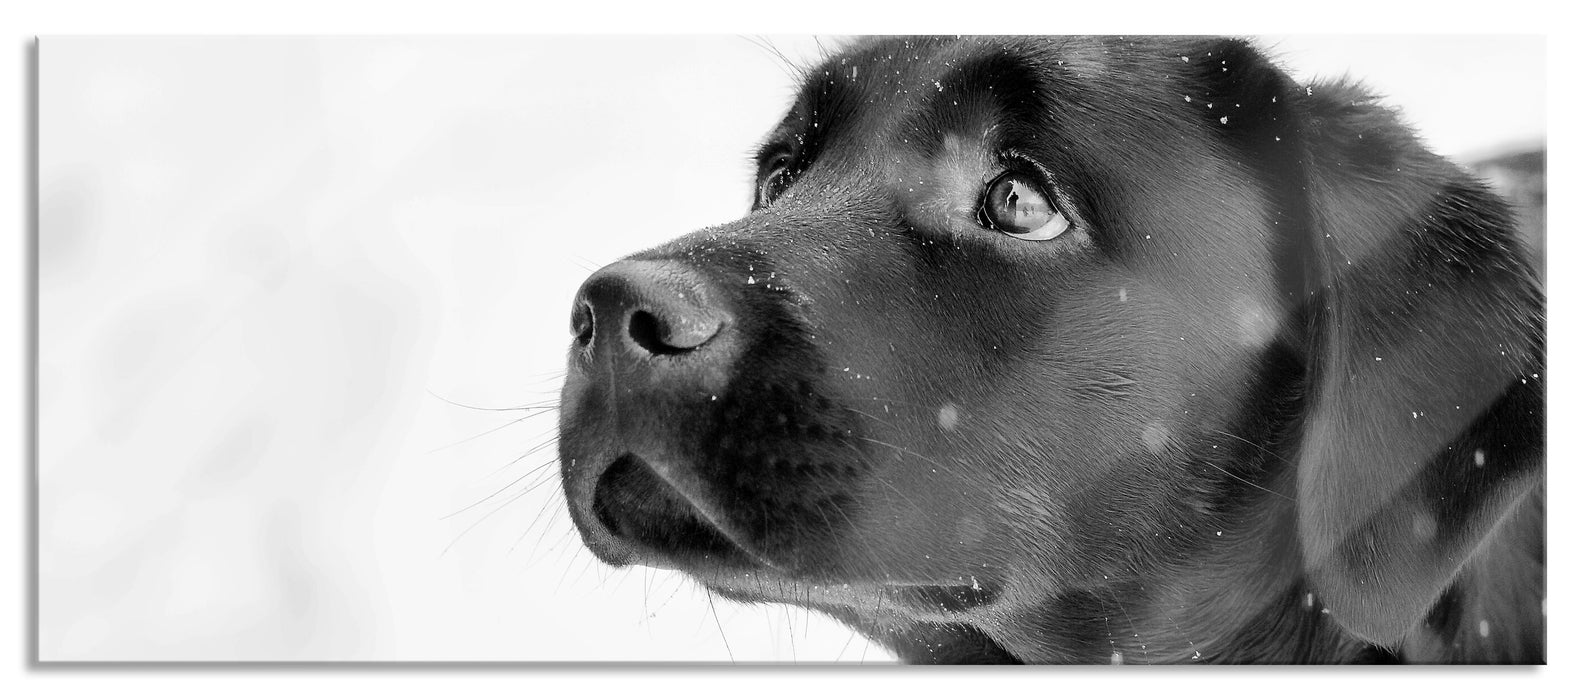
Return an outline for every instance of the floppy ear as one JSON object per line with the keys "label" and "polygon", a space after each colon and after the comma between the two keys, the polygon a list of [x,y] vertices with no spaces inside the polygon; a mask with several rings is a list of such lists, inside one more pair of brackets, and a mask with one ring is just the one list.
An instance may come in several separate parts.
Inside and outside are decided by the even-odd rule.
{"label": "floppy ear", "polygon": [[1336,620],[1360,637],[1385,645],[1396,643],[1426,614],[1481,542],[1543,477],[1543,299],[1537,280],[1523,255],[1507,207],[1474,178],[1425,149],[1395,115],[1354,84],[1332,83],[1294,89],[1279,100],[1290,102],[1282,130],[1295,140],[1305,195],[1305,304],[1310,395],[1298,462],[1298,526],[1307,578]]}

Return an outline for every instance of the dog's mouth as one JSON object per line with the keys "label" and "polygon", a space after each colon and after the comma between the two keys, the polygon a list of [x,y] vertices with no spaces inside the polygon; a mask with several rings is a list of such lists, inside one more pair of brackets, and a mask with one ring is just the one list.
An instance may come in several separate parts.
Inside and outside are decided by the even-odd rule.
{"label": "dog's mouth", "polygon": [[594,488],[592,511],[599,524],[620,541],[633,549],[639,563],[656,567],[689,570],[749,570],[770,564],[763,556],[754,552],[747,533],[739,532],[721,514],[705,512],[698,502],[699,495],[687,496],[659,475],[649,462],[634,454],[628,453],[617,458],[603,471]]}
{"label": "dog's mouth", "polygon": [[787,527],[782,514],[770,514],[776,504],[758,502],[761,515],[756,521],[709,501],[719,494],[696,493],[698,484],[677,485],[666,480],[652,462],[629,452],[614,459],[598,478],[593,490],[591,511],[598,524],[614,539],[627,562],[682,571],[727,597],[752,602],[770,600],[822,603],[842,608],[903,611],[910,615],[943,619],[997,602],[1002,588],[991,571],[963,576],[885,575],[882,563],[851,558],[852,550],[865,553],[868,548],[840,546],[838,537],[819,548],[816,538],[804,538],[795,552],[775,547],[777,527]]}

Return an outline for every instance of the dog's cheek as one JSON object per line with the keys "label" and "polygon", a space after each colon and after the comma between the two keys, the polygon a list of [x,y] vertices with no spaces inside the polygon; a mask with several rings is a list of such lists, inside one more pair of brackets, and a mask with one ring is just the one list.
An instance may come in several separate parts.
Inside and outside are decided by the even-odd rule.
{"label": "dog's cheek", "polygon": [[1211,386],[1239,387],[1250,380],[1246,370],[1268,332],[1264,318],[1239,319],[1227,311],[1221,324],[1183,323],[1198,315],[1169,290],[1118,272],[1094,275],[1086,295],[1069,295],[1054,312],[1037,345],[1048,350],[1028,356],[983,391],[998,400],[975,403],[957,454],[981,454],[968,472],[986,477],[982,493],[996,524],[995,543],[1030,584],[1080,581],[1116,566],[1137,550],[1130,543],[1151,537],[1190,488],[1167,478],[1201,434],[1226,425],[1235,417],[1235,391],[1210,391]]}

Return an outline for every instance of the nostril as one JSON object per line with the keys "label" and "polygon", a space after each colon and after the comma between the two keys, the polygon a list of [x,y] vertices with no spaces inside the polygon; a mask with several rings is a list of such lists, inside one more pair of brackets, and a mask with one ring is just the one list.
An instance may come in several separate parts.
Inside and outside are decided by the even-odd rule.
{"label": "nostril", "polygon": [[723,295],[702,273],[677,261],[619,261],[603,268],[588,279],[578,291],[570,317],[576,351],[586,353],[600,347],[604,353],[617,353],[630,359],[663,355],[678,355],[696,350],[715,339],[730,325],[733,316],[721,303]]}
{"label": "nostril", "polygon": [[718,320],[685,318],[679,321],[669,321],[645,310],[636,310],[631,315],[628,327],[628,336],[639,346],[654,355],[670,355],[684,353],[695,349],[714,337],[722,325]]}
{"label": "nostril", "polygon": [[657,318],[650,313],[640,310],[632,313],[628,330],[629,337],[641,347],[653,354],[674,354],[682,350],[667,346],[661,338],[662,334]]}
{"label": "nostril", "polygon": [[587,303],[579,303],[574,306],[571,322],[571,328],[577,343],[582,346],[587,346],[593,338],[594,321],[592,308]]}

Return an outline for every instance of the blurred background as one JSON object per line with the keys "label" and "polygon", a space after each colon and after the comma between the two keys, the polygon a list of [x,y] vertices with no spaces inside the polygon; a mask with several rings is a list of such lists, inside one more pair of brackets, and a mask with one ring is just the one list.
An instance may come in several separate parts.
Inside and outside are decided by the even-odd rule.
{"label": "blurred background", "polygon": [[[43,38],[39,51],[38,647],[41,660],[889,661],[887,654],[819,615],[792,608],[729,604],[672,572],[604,567],[581,549],[560,499],[553,439],[571,296],[585,275],[624,254],[744,213],[750,201],[749,153],[792,96],[794,70],[841,40],[809,37],[541,36],[440,38]],[[1264,36],[1258,39],[1300,78],[1350,74],[1372,84],[1440,151],[1477,169],[1521,205],[1524,224],[1540,252],[1544,219],[1545,47],[1538,36]]]}

